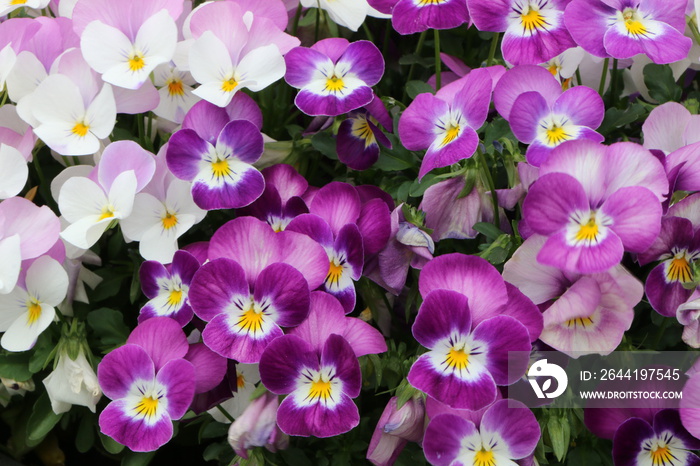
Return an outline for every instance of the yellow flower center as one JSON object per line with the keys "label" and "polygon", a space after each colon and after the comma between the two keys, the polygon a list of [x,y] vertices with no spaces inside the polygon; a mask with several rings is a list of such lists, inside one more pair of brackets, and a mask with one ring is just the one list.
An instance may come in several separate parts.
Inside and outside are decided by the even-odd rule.
{"label": "yellow flower center", "polygon": [[27,0],[11,0],[10,3],[10,5],[21,5],[25,4]]}
{"label": "yellow flower center", "polygon": [[566,321],[565,324],[568,328],[574,328],[579,327],[586,328],[592,326],[594,322],[591,317],[581,317],[572,319]]}
{"label": "yellow flower center", "polygon": [[30,325],[34,324],[38,320],[41,315],[42,309],[40,303],[36,299],[32,298],[27,304],[27,309],[28,313],[27,318],[27,323]]}
{"label": "yellow flower center", "polygon": [[376,139],[372,130],[369,124],[366,119],[362,118],[353,121],[351,134],[357,138],[365,141],[365,148],[375,144]]}
{"label": "yellow flower center", "polygon": [[129,68],[132,72],[138,71],[142,69],[145,65],[145,60],[144,62],[143,54],[138,53],[134,53],[128,60]]}
{"label": "yellow flower center", "polygon": [[595,241],[599,232],[599,228],[596,222],[595,216],[592,215],[589,219],[587,223],[581,224],[575,238],[578,241],[585,241],[590,242]]}
{"label": "yellow flower center", "polygon": [[681,253],[669,261],[666,273],[668,281],[677,281],[685,283],[693,281],[693,278],[690,264],[684,253]]}
{"label": "yellow flower center", "polygon": [[655,466],[669,465],[673,464],[673,459],[675,459],[667,445],[662,447],[658,447],[650,452],[650,454],[652,461],[652,465]]}
{"label": "yellow flower center", "polygon": [[167,87],[168,85],[168,92],[170,96],[183,96],[184,94],[183,82],[180,80],[173,80],[169,82],[168,81]]}
{"label": "yellow flower center", "polygon": [[566,132],[563,127],[555,124],[546,130],[546,138],[549,145],[555,146],[567,140],[571,139],[571,135]]}
{"label": "yellow flower center", "polygon": [[231,170],[227,159],[218,159],[212,163],[213,176],[217,178],[229,176],[231,174]]}
{"label": "yellow flower center", "polygon": [[445,360],[448,367],[454,369],[459,370],[463,370],[467,368],[469,360],[469,356],[464,350],[464,348],[458,348],[453,347],[450,350]]}
{"label": "yellow flower center", "polygon": [[473,466],[495,466],[496,462],[492,451],[488,451],[483,448],[481,450],[477,451],[475,455],[474,460]]}
{"label": "yellow flower center", "polygon": [[155,416],[157,409],[159,401],[151,397],[143,397],[139,403],[135,407],[136,414],[142,415],[145,417],[150,417]]}
{"label": "yellow flower center", "polygon": [[421,6],[432,5],[436,5],[441,4],[446,2],[448,0],[419,0],[418,5]]}
{"label": "yellow flower center", "polygon": [[647,33],[647,30],[640,20],[641,19],[637,10],[633,8],[625,8],[622,13],[622,17],[624,21],[625,27],[629,35],[643,35]]}
{"label": "yellow flower center", "polygon": [[183,295],[183,291],[180,289],[175,289],[170,292],[167,302],[168,306],[172,307],[177,306],[181,303]]}
{"label": "yellow flower center", "polygon": [[545,19],[538,10],[529,7],[528,12],[521,15],[521,23],[524,29],[531,32],[537,29],[543,28],[546,23]]}
{"label": "yellow flower center", "polygon": [[225,92],[232,92],[237,87],[238,83],[233,77],[227,80],[223,81],[221,89]]}
{"label": "yellow flower center", "polygon": [[331,385],[330,381],[325,381],[320,378],[311,382],[311,386],[309,390],[308,398],[312,400],[317,399],[323,399],[324,401],[331,397]]}
{"label": "yellow flower center", "polygon": [[326,86],[325,90],[326,90],[332,93],[338,92],[344,89],[345,86],[342,78],[341,78],[334,75],[326,80]]}
{"label": "yellow flower center", "polygon": [[238,374],[237,376],[236,385],[237,383],[237,388],[240,389],[244,388],[245,384],[245,378],[242,374]]}
{"label": "yellow flower center", "polygon": [[239,319],[236,325],[242,330],[254,333],[262,331],[262,325],[264,320],[264,316],[261,312],[257,312],[252,307],[244,312]]}
{"label": "yellow flower center", "polygon": [[553,75],[556,76],[559,70],[559,68],[556,64],[552,64],[548,67],[548,71]]}
{"label": "yellow flower center", "polygon": [[460,126],[457,124],[453,125],[451,124],[447,126],[443,140],[441,143],[442,146],[445,146],[450,143],[454,141],[459,136],[460,132]]}
{"label": "yellow flower center", "polygon": [[177,216],[176,215],[166,211],[166,215],[162,218],[162,224],[164,229],[168,230],[176,226],[178,222]]}
{"label": "yellow flower center", "polygon": [[330,284],[338,284],[340,279],[342,275],[343,267],[334,260],[330,262],[329,269],[326,279],[326,282]]}
{"label": "yellow flower center", "polygon": [[76,135],[80,137],[85,137],[87,134],[90,127],[83,122],[79,122],[75,124],[76,125],[72,128],[71,132]]}
{"label": "yellow flower center", "polygon": [[103,207],[101,215],[98,220],[100,221],[105,219],[114,217],[114,212],[112,208],[110,207]]}

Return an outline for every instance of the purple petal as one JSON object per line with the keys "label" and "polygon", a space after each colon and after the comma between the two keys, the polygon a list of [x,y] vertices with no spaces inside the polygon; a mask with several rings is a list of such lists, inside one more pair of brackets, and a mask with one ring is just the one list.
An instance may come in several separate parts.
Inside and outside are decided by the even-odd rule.
{"label": "purple petal", "polygon": [[245,163],[237,162],[227,178],[222,178],[223,182],[217,182],[212,186],[210,182],[210,173],[204,173],[200,172],[192,187],[192,195],[195,203],[202,209],[209,210],[236,208],[247,206],[260,197],[264,190],[264,179],[261,173],[254,167]]}
{"label": "purple petal", "polygon": [[445,167],[453,164],[472,156],[476,150],[479,140],[478,136],[475,130],[470,127],[465,127],[457,138],[440,149],[437,144],[432,145],[426,153],[422,162],[419,172],[419,180],[430,171],[435,168]]}
{"label": "purple petal", "polygon": [[148,320],[138,325],[132,332],[127,340],[127,344],[132,344],[137,345],[143,348],[153,361],[157,373],[167,362],[174,359],[183,358],[187,352],[189,348],[186,337],[179,323],[173,319],[166,317],[156,317]]}
{"label": "purple petal", "polygon": [[350,275],[353,280],[359,280],[362,274],[362,269],[364,261],[363,246],[362,237],[356,224],[347,224],[340,229],[334,245],[334,249],[337,254],[342,254],[345,258],[347,264],[351,267]]}
{"label": "purple petal", "polygon": [[168,415],[172,419],[179,419],[185,414],[193,399],[195,391],[195,384],[191,383],[195,380],[195,369],[192,363],[183,359],[172,360],[163,366],[158,372],[156,378],[157,382],[165,386],[166,390],[167,406]]}
{"label": "purple petal", "polygon": [[475,69],[470,72],[464,81],[464,87],[456,94],[452,104],[452,108],[461,110],[471,128],[477,129],[481,127],[486,119],[488,113],[493,83],[489,71],[485,69]]}
{"label": "purple petal", "polygon": [[650,247],[660,232],[662,209],[657,197],[645,187],[627,187],[618,190],[608,198],[601,207],[601,211],[613,219],[613,223],[610,228],[614,231],[621,240],[625,250],[633,252],[642,252]]}
{"label": "purple petal", "polygon": [[274,250],[273,246],[277,241],[277,235],[268,224],[252,217],[240,217],[226,223],[215,232],[211,239],[209,249],[209,259],[212,260],[221,257],[232,259],[242,267],[249,284],[253,285],[259,273],[268,265],[274,261]]}
{"label": "purple petal", "polygon": [[288,394],[295,390],[300,373],[305,367],[314,370],[319,370],[319,358],[310,344],[295,335],[286,335],[271,342],[260,359],[260,373],[261,381],[267,389],[276,394]]}
{"label": "purple petal", "polygon": [[137,180],[136,192],[141,191],[151,180],[155,171],[156,166],[153,154],[145,150],[135,141],[124,141],[117,141],[108,145],[105,149],[98,165],[98,177],[100,185],[107,191],[109,191],[115,179],[122,173],[129,170],[133,170]]}
{"label": "purple petal", "polygon": [[257,161],[263,153],[264,145],[263,138],[257,127],[252,123],[246,120],[234,120],[227,124],[223,129],[218,137],[217,144],[217,149],[221,148],[223,152],[227,153],[231,152],[234,157],[246,163],[251,164]]}
{"label": "purple petal", "polygon": [[347,183],[337,182],[331,182],[320,189],[311,203],[310,208],[310,213],[320,216],[328,222],[335,236],[337,236],[341,228],[348,223],[356,223],[361,211],[361,205],[359,197],[355,188]]}
{"label": "purple petal", "polygon": [[346,66],[354,74],[368,86],[374,86],[379,82],[384,72],[384,60],[382,55],[378,48],[371,42],[366,40],[361,40],[349,44],[349,45],[337,62],[336,67]]}
{"label": "purple petal", "polygon": [[536,29],[536,32],[528,36],[522,34],[522,26],[515,23],[507,29],[504,35],[501,48],[504,59],[514,65],[535,65],[546,62],[568,49],[577,45],[565,27],[563,20],[563,11],[552,11],[548,18],[550,25],[546,30]]}
{"label": "purple petal", "polygon": [[168,143],[168,148],[166,154],[166,159],[169,170],[177,177],[184,180],[191,181],[196,177],[200,170],[200,165],[203,155],[211,151],[214,147],[196,134],[195,130],[188,129],[183,129],[173,134]]}
{"label": "purple petal", "polygon": [[97,374],[100,387],[105,395],[112,399],[118,399],[127,396],[134,382],[141,380],[153,380],[155,376],[155,370],[153,362],[144,349],[139,346],[127,344],[112,351],[105,356],[98,366]]}
{"label": "purple petal", "polygon": [[654,310],[666,317],[675,317],[678,307],[687,301],[693,291],[684,288],[682,282],[675,280],[671,281],[667,276],[668,261],[664,261],[652,269],[647,278],[645,284],[645,293],[649,302]]}
{"label": "purple petal", "polygon": [[684,190],[693,191],[700,190],[700,163],[698,163],[698,155],[700,152],[700,142],[685,146],[669,154],[666,159],[667,171],[671,172],[673,168],[680,167],[674,189],[677,190]]}
{"label": "purple petal", "polygon": [[540,427],[533,413],[523,404],[515,400],[501,400],[494,403],[485,413],[481,421],[480,429],[482,436],[487,438],[492,434],[496,434],[504,440],[508,458],[515,459],[520,459],[532,454],[540,438]]}
{"label": "purple petal", "polygon": [[515,286],[505,282],[508,293],[508,303],[501,308],[500,314],[513,317],[527,328],[530,338],[533,342],[539,338],[543,328],[543,319],[542,314],[537,306]]}
{"label": "purple petal", "polygon": [[332,231],[326,220],[317,215],[311,213],[309,214],[302,214],[293,219],[285,229],[285,231],[297,232],[306,235],[325,247],[331,247],[334,242]]}
{"label": "purple petal", "polygon": [[526,328],[519,322],[510,316],[497,316],[485,320],[474,328],[473,335],[475,342],[480,342],[486,349],[486,367],[497,385],[511,385],[526,373],[529,362],[529,354],[531,349],[530,338]]}
{"label": "purple petal", "polygon": [[145,417],[140,419],[133,419],[130,413],[132,407],[128,405],[128,400],[121,399],[112,402],[100,413],[99,422],[101,432],[136,452],[144,452],[157,450],[161,446],[168,442],[172,437],[173,431],[172,420],[167,416],[162,416],[154,423],[146,422]]}
{"label": "purple petal", "polygon": [[317,51],[329,57],[332,62],[336,63],[347,49],[350,43],[347,39],[341,38],[328,38],[316,42],[311,48],[312,50]]}
{"label": "purple petal", "polygon": [[344,394],[354,398],[360,394],[362,380],[359,362],[350,345],[342,336],[335,334],[331,334],[326,341],[323,347],[321,355],[321,367],[326,367],[331,366],[335,367],[335,374],[342,382],[342,390]]}
{"label": "purple petal", "polygon": [[564,19],[565,24],[569,32],[577,44],[584,48],[588,52],[599,57],[609,57],[608,53],[605,48],[603,39],[608,27],[608,23],[610,18],[615,16],[616,10],[602,2],[595,0],[577,0],[572,2],[566,7]]}
{"label": "purple petal", "polygon": [[481,320],[485,318],[507,302],[507,290],[503,279],[496,269],[485,260],[479,257],[454,253],[440,256],[428,262],[421,272],[419,279],[419,287],[421,295],[425,297],[433,290],[442,289],[457,291],[467,297],[473,320]]}
{"label": "purple petal", "polygon": [[285,79],[290,86],[300,89],[312,81],[314,75],[320,70],[326,69],[329,70],[333,69],[334,65],[330,58],[322,52],[311,48],[301,47],[297,47],[289,51],[285,56],[286,70]]}
{"label": "purple petal", "polygon": [[424,452],[427,460],[434,466],[449,466],[454,465],[461,452],[464,438],[473,437],[480,437],[479,432],[473,422],[461,418],[453,414],[442,414],[431,419],[426,430],[423,442]]}
{"label": "purple petal", "polygon": [[202,343],[191,344],[185,358],[188,361],[194,366],[195,386],[195,393],[203,393],[214,389],[223,379],[226,374],[227,366],[227,360],[219,355],[213,352]]}
{"label": "purple petal", "polygon": [[283,203],[287,202],[293,197],[298,196],[302,196],[306,191],[308,187],[308,183],[305,178],[298,173],[291,165],[283,164],[278,164],[261,170],[266,180],[266,185],[274,186],[277,190]]}
{"label": "purple petal", "polygon": [[[259,131],[262,128],[263,118],[261,110],[252,98],[248,95],[239,91],[233,97],[230,103],[224,108],[230,120],[246,120],[254,124]],[[214,138],[218,137],[218,132]]]}
{"label": "purple petal", "polygon": [[217,258],[203,265],[195,274],[188,294],[190,303],[197,316],[208,323],[218,315],[226,311],[226,309],[235,298],[248,299],[250,294],[243,268],[236,262],[227,258]]}
{"label": "purple petal", "polygon": [[[691,450],[696,450],[700,449],[700,440],[691,435],[683,426],[681,420],[679,411],[675,409],[663,409],[655,414],[653,424],[654,430],[657,435],[666,432],[671,432],[675,438],[681,441],[684,449]],[[697,458],[692,461],[698,462]]]}
{"label": "purple petal", "polygon": [[[550,113],[550,109],[548,104],[544,97],[538,92],[532,91],[520,94],[513,103],[510,115],[509,122],[514,135],[522,142],[526,144],[530,144],[535,140],[538,130],[538,122]],[[531,149],[528,148],[528,154]]]}
{"label": "purple petal", "polygon": [[[655,437],[654,431],[652,427],[649,423],[642,419],[634,417],[629,419],[620,425],[615,434],[613,441],[613,457],[616,465],[623,466],[634,466],[638,464],[639,457],[642,452],[642,446],[645,440],[649,440]],[[648,452],[650,461],[652,455]]]}
{"label": "purple petal", "polygon": [[303,112],[308,115],[315,116],[337,116],[367,105],[374,97],[372,89],[367,86],[361,86],[345,94],[338,96],[334,94],[328,95],[320,95],[306,89],[302,89],[297,95],[295,99],[295,105]]}
{"label": "purple petal", "polygon": [[576,86],[564,92],[555,102],[553,108],[553,113],[567,115],[573,124],[584,126],[594,129],[598,128],[603,119],[605,111],[605,107],[602,99],[598,93],[589,87],[583,86]]}
{"label": "purple petal", "polygon": [[667,102],[653,109],[642,125],[642,132],[644,136],[644,147],[648,149],[658,149],[668,153],[675,151],[683,146],[683,138],[684,132],[689,124],[691,119],[691,114],[682,104],[675,102]]}
{"label": "purple petal", "polygon": [[[182,129],[191,129],[202,139],[208,142],[212,145],[215,145],[221,131],[231,119],[227,113],[226,110],[205,100],[201,100],[194,105],[188,112],[183,121],[182,125]],[[241,93],[236,93],[232,101],[233,103],[238,95],[245,95]]]}
{"label": "purple petal", "polygon": [[[376,134],[382,134],[377,128],[378,133],[374,132],[373,124],[365,119],[359,118],[348,118],[342,122],[338,130],[336,142],[336,148],[339,160],[350,168],[361,171],[371,167],[378,159],[380,150],[376,140]],[[361,137],[357,137],[354,133],[356,132],[355,127],[367,129],[359,130]]]}
{"label": "purple petal", "polygon": [[620,239],[614,232],[610,231],[605,238],[598,241],[595,245],[585,246],[571,246],[566,238],[566,231],[563,230],[549,237],[537,257],[538,262],[567,271],[585,274],[604,272],[621,261],[624,252],[624,248]]}
{"label": "purple petal", "polygon": [[309,406],[300,406],[296,404],[291,396],[284,399],[280,405],[277,414],[277,422],[281,430],[288,435],[307,437],[312,435],[321,438],[332,437],[349,431],[358,425],[360,419],[358,410],[351,398],[344,394],[340,394],[340,398],[338,402],[332,409],[327,407],[322,403],[315,403]]}
{"label": "purple petal", "polygon": [[203,342],[215,352],[228,359],[233,359],[245,364],[252,364],[260,362],[261,355],[270,343],[284,334],[276,323],[271,322],[262,330],[252,334],[245,330],[239,330],[237,317],[232,317],[226,314],[220,314],[212,319],[206,326],[202,334]]}
{"label": "purple petal", "polygon": [[170,278],[170,275],[163,264],[156,261],[146,261],[141,264],[139,271],[139,277],[143,293],[150,299],[155,298],[158,294],[160,287],[157,280]]}
{"label": "purple petal", "polygon": [[504,76],[499,80],[494,89],[494,105],[499,114],[509,121],[513,105],[518,97],[523,93],[533,91],[538,92],[546,99],[550,107],[562,92],[560,84],[548,70],[539,66],[529,65],[523,65],[512,69],[506,72]]}
{"label": "purple petal", "polygon": [[379,252],[386,244],[389,238],[391,231],[391,215],[388,207],[382,199],[372,199],[363,204],[361,210],[360,215],[357,221],[357,225],[362,235],[364,251],[366,256]]}
{"label": "purple petal", "polygon": [[183,284],[190,284],[194,275],[199,268],[200,264],[196,257],[192,254],[183,250],[177,250],[174,255],[171,269],[172,275],[176,275],[179,276]]}
{"label": "purple petal", "polygon": [[277,242],[277,261],[288,263],[301,272],[308,283],[309,289],[313,290],[319,287],[325,280],[329,270],[330,264],[328,256],[325,250],[317,243],[310,238],[299,233],[284,231],[276,234]]}
{"label": "purple petal", "polygon": [[278,325],[285,327],[295,327],[304,321],[308,315],[310,302],[308,285],[302,274],[292,266],[282,263],[274,263],[264,269],[257,278],[254,289],[254,301],[264,307],[270,306],[275,315],[275,320]]}
{"label": "purple petal", "polygon": [[586,194],[580,183],[574,177],[561,173],[552,173],[540,177],[531,187],[523,204],[523,215],[527,220],[528,224],[535,232],[546,235],[559,231],[571,222],[570,218],[573,213],[579,211],[586,212],[590,210]]}
{"label": "purple petal", "polygon": [[451,29],[461,25],[469,20],[469,13],[465,2],[458,0],[447,0],[438,4],[430,4],[418,5],[412,0],[399,0],[392,11],[392,24],[394,28],[399,34],[406,35],[424,31],[428,29]]}
{"label": "purple petal", "polygon": [[421,150],[429,147],[435,139],[435,134],[433,130],[439,118],[448,113],[449,109],[449,105],[444,101],[428,93],[419,94],[402,114],[398,126],[399,135],[402,143],[408,150]]}
{"label": "purple petal", "polygon": [[468,335],[471,331],[471,315],[466,296],[455,291],[437,289],[427,294],[412,327],[412,332],[417,341],[427,348],[431,349],[440,341],[455,333],[462,335]]}

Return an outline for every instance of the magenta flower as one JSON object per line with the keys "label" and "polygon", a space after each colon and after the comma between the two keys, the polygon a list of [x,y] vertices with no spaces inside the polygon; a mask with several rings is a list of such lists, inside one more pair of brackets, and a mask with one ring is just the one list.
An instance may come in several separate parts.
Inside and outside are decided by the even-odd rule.
{"label": "magenta flower", "polygon": [[591,54],[601,57],[630,58],[641,53],[646,53],[654,63],[664,64],[678,61],[687,58],[693,40],[683,35],[685,28],[685,11],[687,2],[683,0],[660,1],[656,0],[572,0],[565,9],[565,23],[575,42]]}
{"label": "magenta flower", "polygon": [[432,29],[451,29],[469,21],[469,13],[465,1],[461,0],[398,0],[395,4],[392,11],[392,25],[396,31],[403,35],[411,34]]}
{"label": "magenta flower", "polygon": [[499,81],[494,90],[494,102],[497,110],[508,121],[515,136],[522,142],[529,145],[526,154],[527,161],[534,166],[540,166],[550,154],[553,148],[568,140],[587,139],[597,142],[603,142],[604,137],[595,131],[603,120],[605,109],[602,99],[597,92],[587,86],[577,86],[562,92],[560,84],[548,70],[539,66],[519,66],[508,71]]}
{"label": "magenta flower", "polygon": [[476,131],[485,121],[489,107],[492,85],[490,73],[486,70],[472,70],[464,80],[462,89],[452,98],[443,101],[444,91],[439,91],[435,96],[429,93],[419,94],[401,116],[398,130],[403,145],[410,150],[427,150],[419,171],[419,180],[432,169],[451,165],[471,156],[476,150],[479,140]]}
{"label": "magenta flower", "polygon": [[564,9],[568,0],[468,0],[469,13],[478,30],[482,31],[505,32],[501,46],[504,59],[514,65],[528,64],[535,65],[545,62],[576,45],[564,24]]}
{"label": "magenta flower", "polygon": [[632,417],[620,425],[614,436],[612,453],[615,466],[667,465],[681,465],[688,466],[700,464],[700,458],[690,450],[700,450],[700,441],[688,432],[681,422],[679,411],[675,409],[665,409],[654,414],[653,423],[637,417]]}
{"label": "magenta flower", "polygon": [[303,436],[330,437],[347,432],[358,425],[360,419],[358,410],[352,399],[359,395],[361,388],[361,376],[360,367],[356,357],[347,341],[339,335],[332,334],[326,341],[320,354],[309,344],[295,335],[288,335],[275,339],[262,355],[260,363],[260,372],[262,383],[272,392],[279,395],[289,395],[282,402],[277,413],[277,423],[282,431],[289,435]]}
{"label": "magenta flower", "polygon": [[[371,103],[367,105],[367,110],[359,110],[350,113],[347,119],[342,122],[338,130],[336,147],[339,160],[351,168],[357,170],[364,170],[372,166],[378,159],[380,150],[379,144],[390,149],[392,146],[391,142],[372,120],[373,114],[373,107],[380,107],[388,117],[386,110],[377,96]],[[388,122],[381,124],[391,126],[391,119],[387,118]]]}
{"label": "magenta flower", "polygon": [[113,400],[100,414],[99,423],[102,432],[135,451],[153,451],[169,441],[173,433],[172,421],[180,418],[185,414],[193,398],[195,390],[195,370],[193,364],[183,359],[189,348],[184,334],[176,322],[168,318],[150,319],[143,329],[138,327],[123,346],[107,354],[98,366],[98,381],[105,395]]}
{"label": "magenta flower", "polygon": [[524,219],[533,231],[549,238],[537,257],[539,262],[568,271],[586,274],[605,271],[620,262],[624,251],[641,252],[650,247],[660,230],[661,204],[668,189],[663,167],[653,155],[639,145],[623,142],[606,147],[587,140],[567,141],[554,150],[540,168],[540,177],[531,187],[523,205]]}
{"label": "magenta flower", "polygon": [[371,87],[378,83],[384,72],[384,61],[380,52],[374,44],[365,40],[349,43],[346,39],[332,38],[319,41],[310,48],[298,47],[291,50],[285,57],[287,68],[285,78],[288,84],[300,90],[295,99],[296,106],[303,112],[309,115],[337,116],[369,104],[374,97]]}
{"label": "magenta flower", "polygon": [[535,416],[522,403],[512,400],[502,400],[493,404],[484,414],[478,427],[471,421],[453,414],[441,414],[431,419],[426,431],[423,445],[426,457],[433,466],[469,465],[488,465],[515,464],[514,460],[523,459],[532,454],[540,438],[540,428]]}
{"label": "magenta flower", "polygon": [[[680,416],[683,425],[688,432],[696,438],[700,438],[700,408],[698,408],[700,401],[700,374],[696,372],[692,375],[683,388],[682,397],[680,401]],[[697,362],[694,367],[697,367]]]}

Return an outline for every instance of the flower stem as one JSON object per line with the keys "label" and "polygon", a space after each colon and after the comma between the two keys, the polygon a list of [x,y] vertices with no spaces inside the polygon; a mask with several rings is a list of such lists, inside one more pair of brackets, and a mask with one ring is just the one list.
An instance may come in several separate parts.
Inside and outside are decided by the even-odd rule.
{"label": "flower stem", "polygon": [[292,36],[296,36],[301,15],[303,7],[301,3],[300,3],[296,11],[293,23],[292,30]]}
{"label": "flower stem", "polygon": [[[420,56],[425,39],[427,31],[423,31],[420,35],[415,51],[416,57]],[[411,80],[415,70],[415,60],[410,66],[406,82],[412,81]]]}
{"label": "flower stem", "polygon": [[486,62],[486,66],[492,66],[494,62],[494,58],[500,36],[500,32],[496,32],[493,36],[489,51],[489,54]]}
{"label": "flower stem", "polygon": [[216,407],[226,418],[232,422],[236,421],[235,420],[226,410],[219,405],[216,406]]}
{"label": "flower stem", "polygon": [[321,16],[321,9],[319,4],[317,9],[316,16],[316,20],[314,38],[314,43],[318,42]]}
{"label": "flower stem", "polygon": [[367,36],[367,39],[372,42],[374,43],[374,38],[368,26],[366,21],[362,23],[363,30]]}
{"label": "flower stem", "polygon": [[695,40],[696,44],[700,45],[700,32],[698,31],[697,20],[698,19],[690,19],[689,17],[688,22],[689,28]]}
{"label": "flower stem", "polygon": [[603,63],[603,67],[599,87],[599,93],[602,97],[604,93],[605,87],[605,82],[607,75],[608,68],[609,62],[609,58],[605,58]]}
{"label": "flower stem", "polygon": [[494,182],[493,178],[486,159],[486,154],[478,147],[476,157],[480,164],[483,172],[486,178],[488,186],[490,190],[492,202],[494,213],[494,224],[496,228],[500,229],[500,219],[498,209],[498,200]]}
{"label": "flower stem", "polygon": [[440,90],[441,86],[441,69],[440,46],[440,38],[438,29],[434,29],[434,34],[435,60],[436,82],[436,91]]}

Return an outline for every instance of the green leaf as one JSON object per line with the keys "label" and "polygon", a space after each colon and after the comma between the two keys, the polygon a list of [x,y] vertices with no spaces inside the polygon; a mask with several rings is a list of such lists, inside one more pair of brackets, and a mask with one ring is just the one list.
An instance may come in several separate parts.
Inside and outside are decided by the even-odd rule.
{"label": "green leaf", "polygon": [[660,103],[672,101],[679,102],[682,96],[682,88],[677,85],[671,69],[668,65],[660,65],[651,63],[645,66],[643,71],[644,77],[644,81],[649,91],[649,95]]}
{"label": "green leaf", "polygon": [[333,160],[338,160],[336,148],[336,141],[334,137],[328,131],[324,131],[315,134],[312,136],[311,141],[312,146],[318,151],[327,157]]}
{"label": "green leaf", "polygon": [[84,413],[81,418],[76,435],[75,445],[77,450],[81,453],[86,453],[93,447],[95,439],[95,426],[94,422],[95,416],[91,413]]}
{"label": "green leaf", "polygon": [[488,240],[494,241],[505,233],[494,226],[493,224],[484,222],[480,222],[473,225],[473,229],[483,234]]}
{"label": "green leaf", "polygon": [[37,342],[33,349],[33,353],[30,358],[29,363],[29,369],[32,373],[36,373],[43,369],[47,365],[48,359],[55,347],[54,342],[49,331],[45,331],[38,337]]}
{"label": "green leaf", "polygon": [[15,380],[19,382],[25,381],[31,378],[32,373],[29,369],[30,355],[27,351],[22,353],[12,353],[0,354],[0,377]]}
{"label": "green leaf", "polygon": [[121,466],[145,466],[149,464],[157,452],[155,451],[147,452],[143,453],[130,451],[123,457],[121,462]]}
{"label": "green leaf", "polygon": [[435,90],[430,85],[425,82],[416,80],[411,80],[406,85],[406,91],[408,95],[411,99],[415,99],[417,95],[423,93],[427,93],[434,94]]}
{"label": "green leaf", "polygon": [[307,457],[303,450],[298,448],[292,447],[285,450],[279,452],[287,465],[292,466],[307,466],[314,463]]}
{"label": "green leaf", "polygon": [[611,108],[606,111],[604,119],[597,131],[602,135],[606,135],[614,130],[625,126],[638,120],[646,114],[646,109],[641,105],[636,103],[631,105],[626,109],[622,110],[615,108]]}
{"label": "green leaf", "polygon": [[129,334],[129,329],[124,323],[122,314],[118,311],[107,308],[101,308],[88,313],[87,320],[88,324],[94,332],[96,336],[100,341],[103,349],[111,349],[121,345],[125,342]]}
{"label": "green leaf", "polygon": [[218,422],[211,422],[205,426],[202,430],[201,434],[201,438],[205,439],[225,437],[231,424],[227,424]]}
{"label": "green leaf", "polygon": [[588,447],[580,447],[574,449],[569,453],[567,461],[567,466],[585,466],[602,464],[601,458],[595,451]]}
{"label": "green leaf", "polygon": [[203,459],[206,461],[211,461],[218,460],[220,456],[224,453],[231,451],[231,448],[229,444],[225,442],[221,443],[215,443],[208,445],[205,449],[203,453]]}
{"label": "green leaf", "polygon": [[553,450],[555,455],[559,461],[562,461],[566,455],[569,446],[570,438],[570,427],[568,422],[566,422],[561,418],[557,416],[553,416],[549,418],[547,425],[547,429]]}
{"label": "green leaf", "polygon": [[426,190],[430,187],[436,184],[442,180],[434,174],[428,174],[420,181],[417,179],[414,180],[410,187],[409,194],[412,197],[419,197],[423,196]]}
{"label": "green leaf", "polygon": [[125,447],[125,446],[117,442],[110,437],[105,435],[100,432],[99,437],[103,446],[109,453],[113,454],[117,454],[121,452]]}
{"label": "green leaf", "polygon": [[28,445],[38,445],[43,439],[54,427],[60,420],[64,414],[55,414],[52,409],[50,399],[45,391],[37,400],[34,406],[27,425],[27,433]]}
{"label": "green leaf", "polygon": [[[434,65],[434,58],[422,57],[415,54],[408,54],[399,58],[399,65],[408,65],[417,64],[422,66],[426,68],[429,68]],[[410,81],[413,82],[421,82],[419,81]]]}

